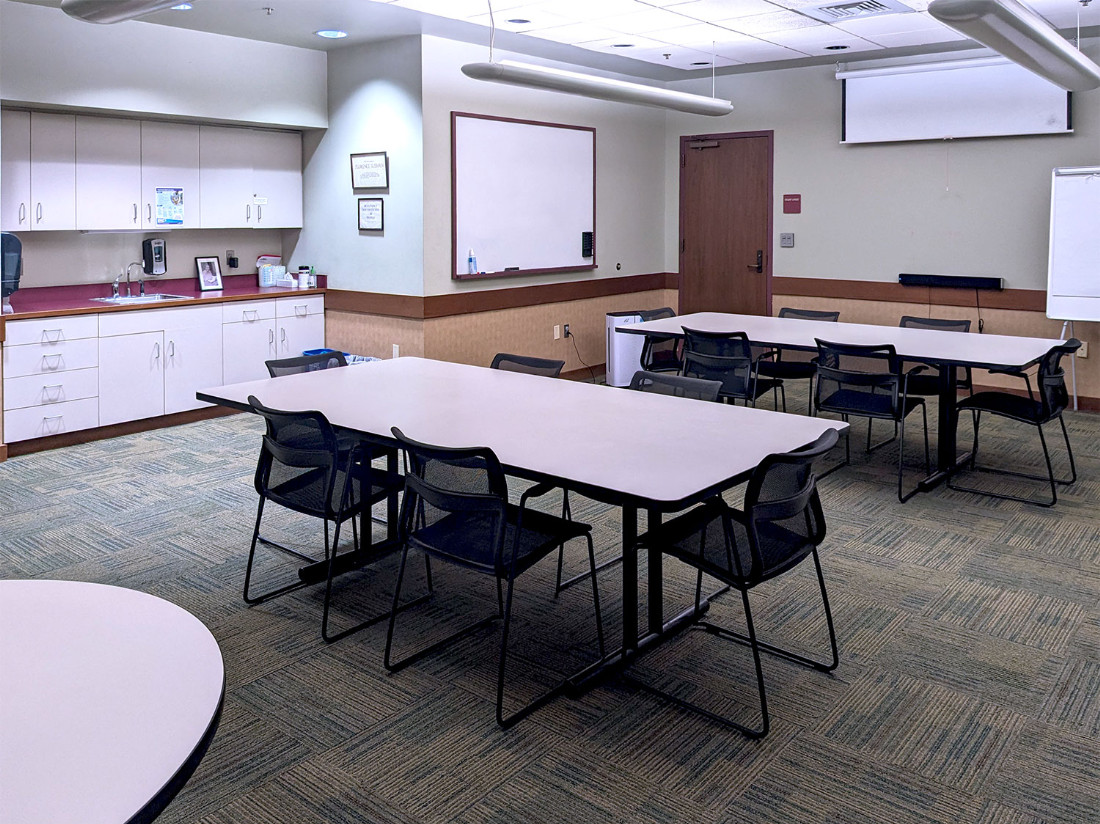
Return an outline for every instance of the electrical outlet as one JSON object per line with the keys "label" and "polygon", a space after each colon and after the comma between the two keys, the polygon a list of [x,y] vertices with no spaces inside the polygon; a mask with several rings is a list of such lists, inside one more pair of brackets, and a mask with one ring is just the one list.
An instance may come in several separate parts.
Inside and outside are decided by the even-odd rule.
{"label": "electrical outlet", "polygon": [[560,339],[561,333],[560,325],[553,325],[553,339],[556,340]]}
{"label": "electrical outlet", "polygon": [[399,344],[395,343],[392,346],[392,357],[396,359],[399,357]]}
{"label": "electrical outlet", "polygon": [[568,324],[564,324],[564,336],[565,338],[569,338],[571,333],[570,332],[570,325]]}
{"label": "electrical outlet", "polygon": [[1083,359],[1088,357],[1088,343],[1084,341],[1081,344],[1081,345],[1076,354],[1078,358],[1082,358]]}

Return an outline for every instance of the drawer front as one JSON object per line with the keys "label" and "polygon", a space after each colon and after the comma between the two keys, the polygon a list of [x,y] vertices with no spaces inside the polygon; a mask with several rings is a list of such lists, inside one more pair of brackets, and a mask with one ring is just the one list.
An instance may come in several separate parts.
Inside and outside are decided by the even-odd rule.
{"label": "drawer front", "polygon": [[98,315],[75,316],[21,320],[8,320],[6,324],[6,337],[5,346],[16,346],[30,344],[36,344],[46,346],[54,346],[67,341],[94,338],[98,337]]}
{"label": "drawer front", "polygon": [[43,407],[33,407],[12,410],[4,412],[4,438],[8,443],[98,427],[98,401],[94,398],[65,402]]}
{"label": "drawer front", "polygon": [[278,318],[307,317],[324,314],[324,298],[320,294],[298,298],[281,298],[277,300],[276,310]]}
{"label": "drawer front", "polygon": [[80,369],[88,369],[98,366],[98,340],[94,338],[70,341],[52,346],[45,346],[34,344],[19,346],[4,345],[3,350],[3,374],[6,379],[34,375],[45,375]]}
{"label": "drawer front", "polygon": [[240,301],[222,304],[222,323],[254,323],[264,320],[270,320],[276,318],[276,301],[271,299],[263,300]]}
{"label": "drawer front", "polygon": [[98,369],[92,368],[59,373],[55,375],[36,375],[4,379],[3,391],[4,409],[7,410],[63,403],[83,399],[98,397]]}

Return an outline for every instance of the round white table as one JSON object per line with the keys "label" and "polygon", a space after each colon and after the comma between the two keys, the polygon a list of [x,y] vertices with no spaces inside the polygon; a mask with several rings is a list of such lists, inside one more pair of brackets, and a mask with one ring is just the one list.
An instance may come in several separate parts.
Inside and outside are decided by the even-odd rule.
{"label": "round white table", "polygon": [[152,821],[188,780],[207,750],[219,722],[224,696],[224,670],[220,649],[208,629],[192,615],[174,604],[134,590],[89,583],[42,580],[0,580],[0,819],[7,824],[101,824]]}

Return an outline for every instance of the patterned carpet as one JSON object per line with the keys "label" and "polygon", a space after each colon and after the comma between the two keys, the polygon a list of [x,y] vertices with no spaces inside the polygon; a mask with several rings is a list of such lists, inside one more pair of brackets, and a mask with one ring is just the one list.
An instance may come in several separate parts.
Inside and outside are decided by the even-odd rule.
{"label": "patterned carpet", "polygon": [[[208,625],[223,649],[228,689],[222,724],[204,762],[159,821],[213,824],[287,822],[740,822],[744,824],[1083,824],[1100,818],[1100,415],[1067,414],[1081,478],[1051,511],[939,488],[902,505],[895,500],[893,450],[862,453],[863,423],[855,427],[853,464],[820,483],[830,529],[822,554],[840,642],[841,666],[830,676],[764,657],[773,731],[756,743],[638,690],[614,682],[578,700],[559,699],[506,733],[496,728],[492,706],[499,627],[491,627],[393,676],[381,667],[384,623],[328,646],[319,637],[321,594],[315,587],[249,609],[239,595],[256,499],[251,485],[260,422],[243,415],[17,458],[0,465],[0,576],[90,580],[140,589],[178,603]],[[514,702],[596,654],[590,591],[578,586],[554,599],[552,560],[520,579],[509,694]],[[715,709],[753,721],[754,675],[747,650],[687,632],[641,661],[634,674]],[[825,641],[811,565],[753,593],[760,636],[813,651]],[[401,616],[398,643],[413,644],[443,636],[442,623],[490,613],[496,597],[492,582],[437,565],[435,598]],[[337,625],[387,606],[396,565],[392,560],[341,582],[336,597]],[[1041,461],[1034,432],[991,421],[982,448],[989,460]],[[573,515],[594,525],[599,555],[617,554],[618,512],[577,499]],[[599,578],[609,638],[621,637],[620,584],[616,567]],[[270,528],[302,546],[321,547],[316,521],[274,516]],[[667,560],[667,610],[689,603],[694,576]],[[711,615],[734,626],[743,625],[738,598],[725,595]],[[294,572],[286,559],[264,554],[261,585]],[[567,556],[567,572],[581,570],[585,556],[579,544]],[[919,449],[910,439],[907,458],[915,481]],[[420,564],[409,588],[423,587]],[[806,402],[792,392],[792,409]]]}

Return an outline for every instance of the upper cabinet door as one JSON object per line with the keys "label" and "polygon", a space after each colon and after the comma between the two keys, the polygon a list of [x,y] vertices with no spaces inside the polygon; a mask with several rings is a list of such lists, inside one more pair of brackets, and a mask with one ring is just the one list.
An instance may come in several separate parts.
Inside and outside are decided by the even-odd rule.
{"label": "upper cabinet door", "polygon": [[31,118],[31,230],[72,230],[76,228],[76,117],[71,115],[33,112]]}
{"label": "upper cabinet door", "polygon": [[250,227],[254,224],[255,210],[252,204],[252,158],[253,144],[249,138],[251,132],[240,128],[204,126],[200,127],[200,225],[204,228],[237,228]]}
{"label": "upper cabinet door", "polygon": [[[172,228],[196,228],[200,227],[200,177],[199,173],[200,129],[197,125],[142,121],[141,129],[141,227],[149,231],[154,231]],[[158,214],[158,201],[162,208]]]}
{"label": "upper cabinet door", "polygon": [[302,224],[302,144],[300,132],[253,131],[250,136],[255,148],[252,156],[253,174],[253,204],[255,215],[254,226],[258,228],[300,228]]}
{"label": "upper cabinet door", "polygon": [[140,229],[141,173],[141,123],[137,120],[77,116],[76,124],[76,229],[84,230]]}
{"label": "upper cabinet door", "polygon": [[31,222],[30,112],[22,111],[6,111],[0,112],[0,230],[16,232],[29,230]]}

